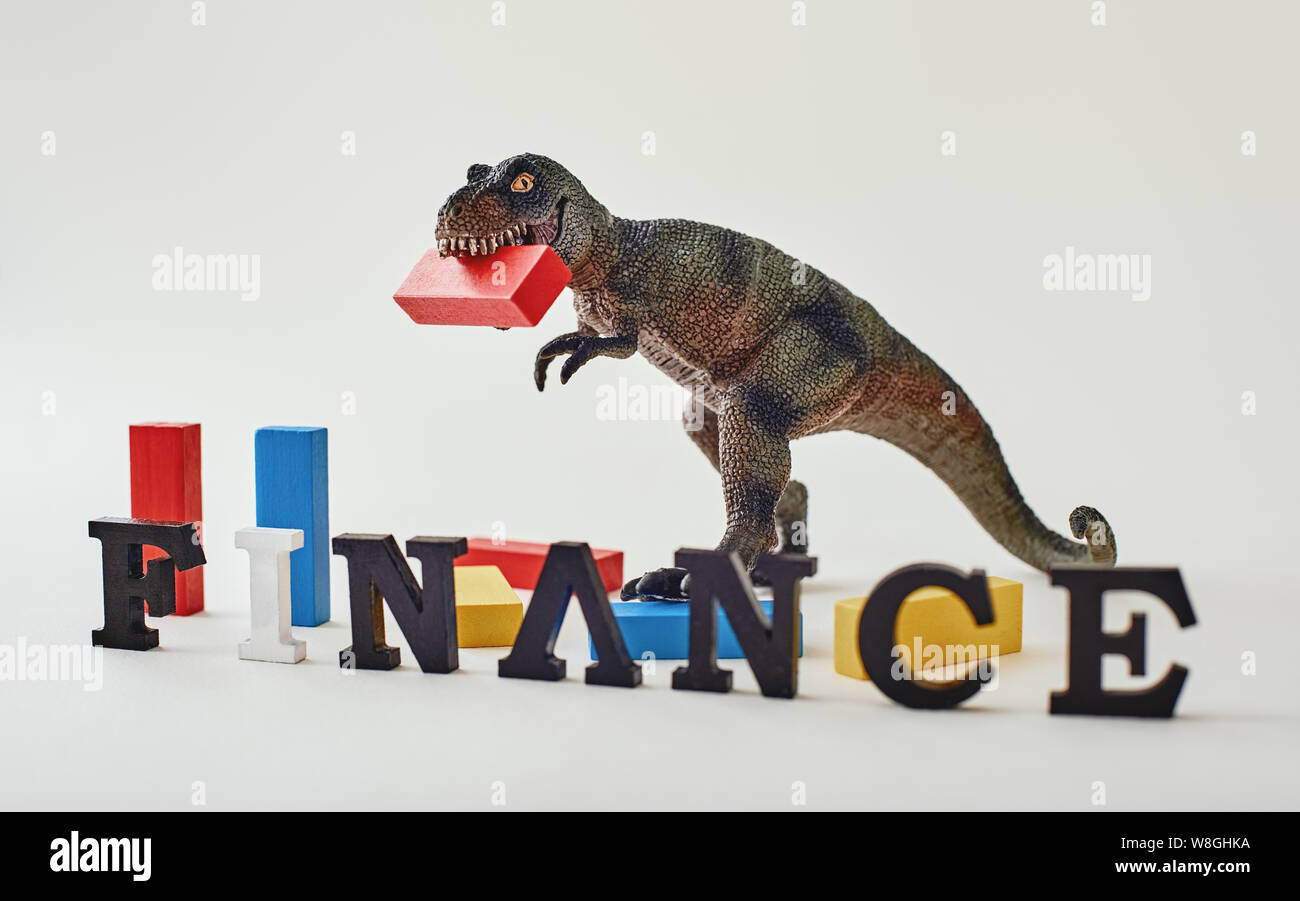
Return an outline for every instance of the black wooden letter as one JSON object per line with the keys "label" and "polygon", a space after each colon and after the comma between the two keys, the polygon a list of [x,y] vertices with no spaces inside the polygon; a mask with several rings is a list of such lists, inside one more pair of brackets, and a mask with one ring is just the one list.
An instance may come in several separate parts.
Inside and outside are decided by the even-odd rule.
{"label": "black wooden letter", "polygon": [[416,580],[391,535],[359,534],[347,533],[332,538],[333,553],[347,558],[353,644],[340,652],[340,667],[386,670],[400,665],[400,649],[386,644],[383,610],[385,600],[424,673],[448,673],[458,669],[458,653],[453,560],[467,551],[466,538],[414,537],[407,542],[406,555],[421,560],[423,588]]}
{"label": "black wooden letter", "polygon": [[761,557],[757,565],[773,587],[773,615],[770,622],[753,594],[751,583],[734,552],[682,548],[676,552],[676,566],[689,570],[689,662],[673,672],[672,685],[674,689],[726,692],[732,689],[732,671],[718,668],[716,655],[718,604],[725,613],[764,696],[791,698],[797,694],[799,634],[800,580],[816,573],[816,558],[800,554],[780,554]]}
{"label": "black wooden letter", "polygon": [[571,597],[576,593],[599,659],[587,667],[585,680],[589,684],[635,687],[641,684],[641,668],[631,660],[614,617],[607,595],[588,545],[577,542],[559,542],[551,545],[516,640],[509,655],[499,661],[499,676],[550,681],[563,680],[566,673],[566,661],[555,656],[554,648]]}
{"label": "black wooden letter", "polygon": [[[158,630],[146,626],[145,601],[149,604],[149,615],[164,616],[175,611],[175,572],[206,563],[194,523],[107,517],[89,521],[89,536],[100,540],[103,572],[104,628],[92,631],[92,645],[143,651],[159,646]],[[143,557],[144,545],[156,547],[171,555],[149,561],[146,571]]]}
{"label": "black wooden letter", "polygon": [[1170,717],[1189,671],[1184,666],[1173,664],[1160,682],[1142,691],[1106,691],[1102,686],[1102,655],[1117,654],[1129,659],[1131,675],[1145,675],[1146,637],[1145,614],[1133,614],[1129,628],[1121,633],[1102,632],[1103,594],[1109,590],[1139,590],[1154,595],[1170,607],[1183,629],[1197,622],[1178,569],[1174,568],[1122,568],[1106,569],[1084,566],[1060,566],[1050,570],[1052,584],[1066,587],[1069,593],[1068,684],[1065,691],[1050,694],[1050,713],[1155,717]]}
{"label": "black wooden letter", "polygon": [[962,703],[978,692],[988,677],[981,675],[979,666],[974,666],[968,678],[950,681],[938,681],[913,678],[895,678],[892,668],[897,616],[904,601],[913,591],[930,586],[944,588],[956,594],[970,611],[978,625],[987,625],[995,621],[984,571],[976,569],[966,576],[956,569],[938,564],[921,563],[902,567],[887,575],[872,591],[863,610],[859,625],[859,654],[872,683],[891,699],[905,706],[922,709],[947,709]]}

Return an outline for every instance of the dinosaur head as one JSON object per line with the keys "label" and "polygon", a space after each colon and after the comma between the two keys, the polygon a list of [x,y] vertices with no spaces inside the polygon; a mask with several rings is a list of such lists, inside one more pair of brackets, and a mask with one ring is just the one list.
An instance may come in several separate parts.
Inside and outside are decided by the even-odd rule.
{"label": "dinosaur head", "polygon": [[476,164],[469,167],[466,185],[451,194],[439,210],[435,232],[440,256],[465,255],[490,255],[502,246],[520,244],[549,244],[571,268],[586,258],[595,243],[610,230],[611,216],[567,169],[547,157],[526,153],[508,158],[495,166]]}

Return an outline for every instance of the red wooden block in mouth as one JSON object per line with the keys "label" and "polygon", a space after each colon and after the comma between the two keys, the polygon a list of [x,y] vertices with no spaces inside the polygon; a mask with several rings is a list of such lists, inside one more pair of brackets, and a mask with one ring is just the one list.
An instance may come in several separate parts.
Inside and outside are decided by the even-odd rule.
{"label": "red wooden block in mouth", "polygon": [[440,258],[436,249],[427,250],[393,297],[414,322],[421,324],[493,326],[497,327],[534,326],[540,321],[571,278],[571,271],[549,245],[519,245],[500,248],[492,255]]}

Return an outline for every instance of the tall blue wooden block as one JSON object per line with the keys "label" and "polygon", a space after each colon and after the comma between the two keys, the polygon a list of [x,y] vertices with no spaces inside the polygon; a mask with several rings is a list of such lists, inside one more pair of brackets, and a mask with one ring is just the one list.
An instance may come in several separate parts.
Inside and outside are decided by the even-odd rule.
{"label": "tall blue wooden block", "polygon": [[291,621],[293,626],[316,626],[330,620],[330,565],[328,508],[327,430],[322,427],[274,427],[258,428],[255,435],[256,524],[260,527],[301,529],[304,534],[304,545],[291,553]]}
{"label": "tall blue wooden block", "polygon": [[[643,658],[647,651],[659,660],[683,660],[688,658],[689,636],[689,603],[674,601],[630,601],[610,603],[630,657],[635,661]],[[740,644],[725,614],[718,606],[717,659],[739,659],[745,657]],[[770,620],[772,613],[773,601],[766,600],[758,602]],[[803,615],[801,611],[799,621],[799,657],[803,651],[802,631]],[[589,650],[592,660],[597,660],[596,649],[589,636]]]}

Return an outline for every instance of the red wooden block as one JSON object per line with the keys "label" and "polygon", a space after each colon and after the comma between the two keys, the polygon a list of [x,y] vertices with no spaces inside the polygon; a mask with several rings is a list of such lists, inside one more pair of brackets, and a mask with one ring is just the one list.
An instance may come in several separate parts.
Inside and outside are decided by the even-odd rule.
{"label": "red wooden block", "polygon": [[[498,567],[510,585],[515,588],[534,589],[551,545],[543,543],[515,541],[494,544],[492,538],[469,538],[468,553],[455,560],[455,565],[494,565]],[[623,583],[623,555],[622,551],[592,549],[592,553],[606,591],[620,590]]]}
{"label": "red wooden block", "polygon": [[[130,429],[130,458],[131,514],[132,518],[202,523],[201,483],[200,425],[196,423],[158,423],[131,424]],[[176,573],[176,615],[186,615],[204,610],[203,566]],[[159,548],[145,547],[145,561],[167,556]]]}
{"label": "red wooden block", "polygon": [[557,254],[547,245],[518,245],[504,247],[487,256],[439,257],[436,248],[426,252],[394,295],[394,299],[413,321],[421,324],[493,326],[497,327],[536,326],[571,279],[571,272]]}

